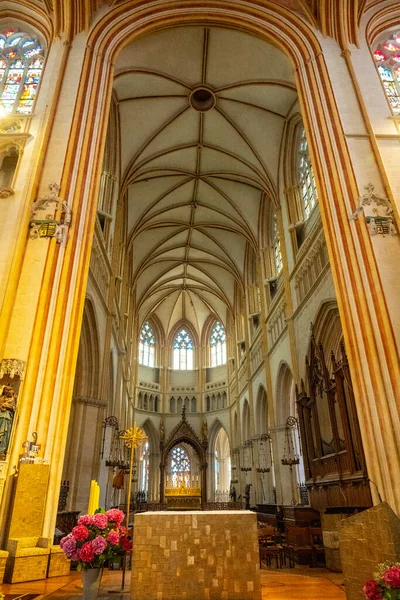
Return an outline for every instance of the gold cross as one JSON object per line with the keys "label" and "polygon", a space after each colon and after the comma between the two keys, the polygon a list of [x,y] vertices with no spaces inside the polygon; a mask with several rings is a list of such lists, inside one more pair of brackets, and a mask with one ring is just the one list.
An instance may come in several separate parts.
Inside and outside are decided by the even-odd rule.
{"label": "gold cross", "polygon": [[135,422],[133,427],[123,432],[120,438],[125,440],[126,447],[131,448],[136,448],[140,446],[144,440],[148,438],[148,437],[144,432],[142,428],[137,427]]}

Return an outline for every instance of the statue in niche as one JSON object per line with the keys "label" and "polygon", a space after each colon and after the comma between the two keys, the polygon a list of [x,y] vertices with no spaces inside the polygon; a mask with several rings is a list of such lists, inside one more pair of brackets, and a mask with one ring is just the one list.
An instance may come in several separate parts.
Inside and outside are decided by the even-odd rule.
{"label": "statue in niche", "polygon": [[159,428],[160,445],[161,444],[163,444],[165,440],[164,422],[162,418],[160,421]]}
{"label": "statue in niche", "polygon": [[202,423],[202,430],[201,428],[202,440],[203,444],[207,444],[208,442],[208,427],[206,419],[204,419]]}
{"label": "statue in niche", "polygon": [[14,419],[16,395],[12,387],[5,384],[2,388],[0,398],[0,459],[4,460],[7,452],[11,435],[13,420]]}

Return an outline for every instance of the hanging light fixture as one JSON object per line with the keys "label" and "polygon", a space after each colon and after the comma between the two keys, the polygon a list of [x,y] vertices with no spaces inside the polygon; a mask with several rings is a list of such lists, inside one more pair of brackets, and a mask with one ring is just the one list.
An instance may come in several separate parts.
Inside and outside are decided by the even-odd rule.
{"label": "hanging light fixture", "polygon": [[293,437],[295,433],[298,429],[298,418],[291,416],[289,416],[286,423],[285,430],[285,436],[284,455],[281,461],[282,465],[288,465],[292,471],[293,465],[297,465],[300,463],[300,459],[299,455],[296,451]]}
{"label": "hanging light fixture", "polygon": [[[245,447],[244,454],[245,466],[241,467],[240,471],[244,472],[248,472],[252,471],[252,453],[253,443],[251,440],[247,440],[244,445]],[[251,457],[249,460],[249,453],[251,453]]]}
{"label": "hanging light fixture", "polygon": [[270,441],[270,434],[262,434],[259,439],[258,460],[258,466],[256,469],[257,473],[263,474],[271,472],[271,467],[267,465],[267,455],[265,451],[266,442]]}

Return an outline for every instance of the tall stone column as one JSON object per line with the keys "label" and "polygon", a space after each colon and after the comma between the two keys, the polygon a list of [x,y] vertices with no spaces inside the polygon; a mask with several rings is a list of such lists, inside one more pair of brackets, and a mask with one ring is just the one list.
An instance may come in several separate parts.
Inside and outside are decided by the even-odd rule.
{"label": "tall stone column", "polygon": [[[39,93],[37,118],[43,117],[48,102],[54,112],[42,162],[36,174],[39,178],[36,193],[27,194],[20,215],[21,236],[26,240],[24,250],[14,257],[13,280],[6,291],[1,318],[4,323],[2,344],[5,356],[15,356],[26,361],[26,377],[20,390],[18,420],[14,431],[7,472],[7,489],[3,499],[0,519],[4,521],[6,512],[12,501],[9,483],[24,441],[31,438],[32,431],[37,431],[41,457],[50,464],[50,473],[42,535],[53,537],[70,412],[76,362],[96,211],[96,203],[101,162],[107,123],[106,112],[94,134],[97,149],[93,155],[85,154],[80,126],[76,122],[75,106],[83,107],[85,95],[79,87],[85,53],[91,54],[86,47],[86,35],[77,35],[59,62],[61,86],[50,89],[43,86]],[[89,178],[88,201],[83,201],[75,186],[86,185],[73,166],[75,157],[82,152],[91,163],[93,177]],[[47,211],[54,215],[56,235],[52,237],[39,237],[34,222],[29,229],[32,200],[36,200],[33,217],[40,220]],[[99,93],[107,108],[111,86],[100,85]],[[88,59],[86,68],[95,70],[95,64]],[[0,524],[0,532],[7,530]],[[43,85],[47,77],[45,68]]]}

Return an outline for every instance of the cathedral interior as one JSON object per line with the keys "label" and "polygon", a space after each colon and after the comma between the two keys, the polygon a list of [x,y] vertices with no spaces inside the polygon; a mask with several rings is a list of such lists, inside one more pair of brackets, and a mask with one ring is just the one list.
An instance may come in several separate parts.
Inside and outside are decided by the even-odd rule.
{"label": "cathedral interior", "polygon": [[[74,583],[80,575],[52,557],[37,541],[31,557],[27,540],[50,540],[53,550],[91,506],[94,480],[99,490],[95,508],[120,508],[130,515],[134,548],[128,566],[131,589],[119,597],[136,600],[225,600],[364,598],[362,587],[378,563],[400,560],[400,426],[399,309],[400,105],[400,3],[394,0],[205,0],[4,0],[0,14],[0,598],[83,597]],[[213,587],[191,593],[182,584],[167,592],[166,572],[174,579],[172,563],[154,558],[153,569],[161,574],[154,589],[141,585],[145,567],[136,562],[135,549],[146,519],[192,517],[189,537],[220,518],[222,531],[245,538],[253,518],[258,532],[256,584],[234,579],[235,552],[225,566],[211,567]],[[135,448],[125,440],[136,425],[145,437]],[[163,539],[155,519],[147,545]],[[109,586],[115,584],[119,571],[103,575]],[[264,548],[261,529],[275,532]],[[24,554],[17,554],[17,540],[25,540]],[[39,555],[46,565],[39,574]]]}

